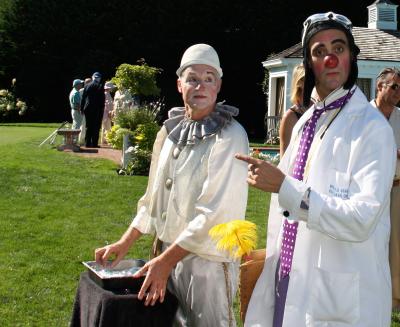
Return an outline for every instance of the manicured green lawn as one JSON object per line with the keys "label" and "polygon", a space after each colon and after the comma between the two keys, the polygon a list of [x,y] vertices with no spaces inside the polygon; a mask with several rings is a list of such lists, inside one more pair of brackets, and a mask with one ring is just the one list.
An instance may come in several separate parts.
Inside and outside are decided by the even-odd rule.
{"label": "manicured green lawn", "polygon": [[[147,177],[119,177],[115,171],[116,166],[111,161],[99,159],[87,159],[60,152],[47,145],[39,149],[38,144],[55,129],[53,128],[23,127],[0,126],[0,216],[0,274],[2,278],[0,285],[0,326],[67,326],[70,318],[75,291],[80,273],[84,270],[81,261],[92,260],[94,248],[116,240],[126,228],[135,210],[135,204],[145,189]],[[130,255],[136,257],[147,257],[150,240],[145,237]]]}
{"label": "manicured green lawn", "polygon": [[[80,273],[85,270],[81,262],[91,260],[95,248],[117,240],[127,227],[136,210],[136,202],[146,189],[147,177],[135,176],[118,176],[114,170],[118,167],[112,162],[104,159],[88,159],[57,151],[47,144],[39,149],[38,145],[59,125],[55,124],[42,127],[27,125],[20,126],[0,125],[0,232],[0,275],[2,279],[0,286],[0,326],[67,326],[72,312],[72,305]],[[269,198],[266,194],[252,189],[249,197],[248,218],[259,223],[259,246],[265,246],[265,220]],[[152,240],[148,237],[142,239],[129,254],[130,257],[147,258]]]}
{"label": "manicured green lawn", "polygon": [[[81,262],[93,259],[93,252],[95,248],[117,240],[127,227],[136,210],[136,202],[144,192],[148,177],[132,176],[118,176],[115,171],[116,165],[109,160],[84,158],[60,152],[48,145],[37,147],[59,125],[28,125],[20,126],[0,125],[0,277],[0,326],[68,326],[72,310],[72,305],[80,273],[85,270]],[[269,203],[269,195],[256,190],[250,189],[246,218],[257,223],[259,234],[259,247],[265,246],[266,224],[266,214]],[[141,240],[127,256],[147,259],[152,240],[147,236]],[[392,327],[400,326],[400,314],[393,316]]]}

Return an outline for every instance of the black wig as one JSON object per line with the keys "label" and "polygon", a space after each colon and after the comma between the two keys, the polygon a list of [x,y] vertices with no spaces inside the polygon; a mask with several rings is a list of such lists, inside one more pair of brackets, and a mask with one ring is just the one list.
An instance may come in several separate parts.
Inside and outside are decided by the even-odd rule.
{"label": "black wig", "polygon": [[312,91],[315,85],[315,77],[309,61],[311,56],[310,52],[309,43],[311,37],[322,30],[333,29],[337,29],[344,32],[348,40],[351,56],[351,64],[349,76],[343,87],[346,89],[350,89],[356,82],[358,75],[357,55],[358,55],[360,51],[354,40],[353,36],[350,29],[333,20],[328,20],[324,21],[318,21],[308,27],[303,40],[303,63],[305,70],[303,98],[303,103],[305,107],[308,107],[310,103],[310,99]]}

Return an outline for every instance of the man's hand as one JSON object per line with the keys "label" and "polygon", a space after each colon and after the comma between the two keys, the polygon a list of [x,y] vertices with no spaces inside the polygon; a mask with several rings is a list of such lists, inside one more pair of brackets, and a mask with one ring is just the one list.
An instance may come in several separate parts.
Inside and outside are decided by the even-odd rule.
{"label": "man's hand", "polygon": [[119,241],[119,242],[114,243],[95,250],[95,259],[97,263],[104,267],[107,267],[108,259],[113,255],[115,255],[115,257],[111,264],[111,268],[115,267],[127,253],[129,249],[129,246]]}
{"label": "man's hand", "polygon": [[248,184],[254,187],[267,192],[271,192],[278,193],[283,182],[285,178],[285,174],[279,169],[274,165],[262,160],[253,158],[249,156],[240,154],[236,154],[235,157],[240,160],[244,161],[248,163],[248,176],[247,180]]}
{"label": "man's hand", "polygon": [[141,237],[141,232],[133,227],[129,227],[127,231],[123,235],[120,240],[112,244],[105,246],[101,248],[97,248],[95,251],[95,258],[96,262],[104,267],[108,266],[107,265],[107,260],[113,255],[115,255],[115,259],[111,262],[111,268],[115,267],[119,262],[126,254],[131,246],[135,241]]}
{"label": "man's hand", "polygon": [[134,278],[146,276],[138,295],[139,300],[142,300],[145,296],[145,305],[155,305],[158,299],[161,303],[164,301],[167,283],[172,267],[165,262],[161,256],[159,256],[146,263],[136,274],[135,272]]}
{"label": "man's hand", "polygon": [[171,271],[178,261],[185,257],[189,252],[185,250],[176,244],[172,244],[168,249],[159,256],[150,261],[136,273],[133,277],[136,278],[146,275],[146,276],[138,295],[138,299],[141,300],[145,297],[145,305],[154,305],[158,299],[161,303],[164,301],[167,283]]}

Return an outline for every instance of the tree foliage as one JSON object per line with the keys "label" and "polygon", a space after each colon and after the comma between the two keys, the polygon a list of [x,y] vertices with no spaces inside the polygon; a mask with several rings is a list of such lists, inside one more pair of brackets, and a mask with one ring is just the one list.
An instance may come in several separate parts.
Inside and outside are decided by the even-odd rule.
{"label": "tree foliage", "polygon": [[313,13],[331,10],[347,15],[356,26],[367,26],[367,8],[373,1],[353,0],[350,6],[348,1],[342,0],[333,2],[311,0],[306,1],[253,0],[249,2],[241,0],[207,0],[200,3],[190,0],[130,0],[101,1],[97,0],[0,0],[0,88],[15,76],[19,82],[17,91],[29,104],[36,107],[36,120],[52,121],[69,119],[68,95],[74,78],[84,78],[99,70],[108,80],[112,77],[117,67],[124,63],[135,64],[139,58],[145,58],[149,66],[162,68],[164,73],[156,77],[168,107],[180,105],[182,101],[176,89],[176,70],[184,50],[192,44],[202,42],[214,46],[219,54],[224,72],[224,82],[219,98],[242,109],[239,119],[245,126],[250,135],[263,134],[263,118],[265,110],[265,101],[261,85],[264,75],[262,63],[271,52],[278,52],[298,42],[300,38],[302,23],[307,16]]}
{"label": "tree foliage", "polygon": [[131,94],[141,96],[156,96],[160,94],[160,90],[157,85],[156,80],[157,75],[162,71],[155,67],[151,67],[144,63],[141,65],[132,65],[124,63],[117,68],[115,76],[112,80],[117,86],[119,88],[125,89],[129,90]]}

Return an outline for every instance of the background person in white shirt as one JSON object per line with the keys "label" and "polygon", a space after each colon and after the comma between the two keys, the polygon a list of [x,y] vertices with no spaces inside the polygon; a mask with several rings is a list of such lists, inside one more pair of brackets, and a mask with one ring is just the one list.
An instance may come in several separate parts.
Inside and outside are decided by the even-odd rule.
{"label": "background person in white shirt", "polygon": [[102,121],[102,126],[100,140],[101,144],[103,145],[107,144],[106,137],[107,132],[110,131],[112,123],[113,99],[111,92],[115,89],[115,85],[111,82],[109,81],[105,83],[104,88],[105,100],[103,116]]}
{"label": "background person in white shirt", "polygon": [[389,67],[382,70],[378,75],[376,82],[376,98],[370,102],[372,105],[378,108],[387,119],[393,130],[397,148],[397,157],[396,172],[391,193],[391,207],[390,212],[391,230],[389,246],[389,259],[392,282],[392,307],[396,310],[400,310],[400,189],[399,185],[400,171],[400,109],[396,106],[400,100],[400,71],[396,68]]}

